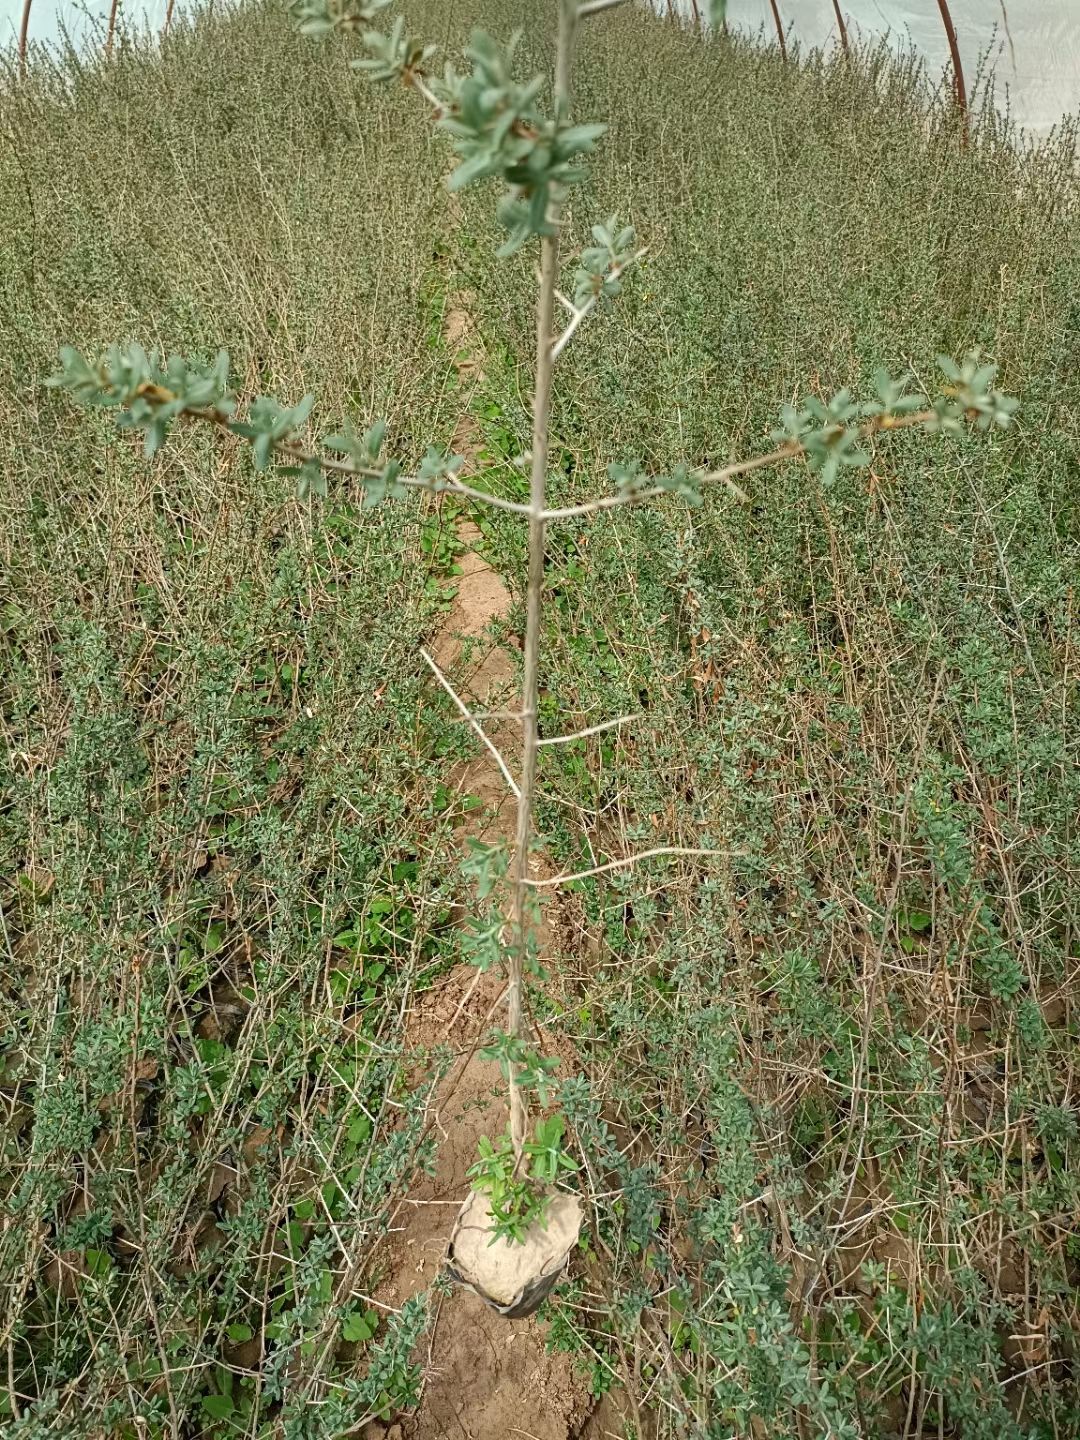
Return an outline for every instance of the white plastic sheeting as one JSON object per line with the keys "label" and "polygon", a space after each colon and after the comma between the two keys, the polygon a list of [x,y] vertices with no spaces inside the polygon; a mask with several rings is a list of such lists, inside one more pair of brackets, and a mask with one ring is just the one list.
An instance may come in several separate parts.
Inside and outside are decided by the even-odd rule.
{"label": "white plastic sheeting", "polygon": [[[999,95],[1007,89],[1014,118],[1032,134],[1044,134],[1065,115],[1080,112],[1080,0],[949,0],[967,76],[973,81],[982,57],[989,54]],[[912,45],[925,59],[932,75],[940,75],[948,63],[948,50],[937,0],[839,0],[848,29],[874,39],[886,35],[902,44]],[[95,25],[104,27],[110,0],[32,0],[30,35],[33,40],[55,40],[61,18],[77,39],[90,35]],[[785,30],[805,45],[825,45],[837,37],[832,0],[776,0]],[[776,35],[769,0],[729,0],[730,21],[740,27]],[[167,0],[121,0],[120,13],[126,25],[161,27]],[[24,0],[0,0],[0,45],[15,39]],[[693,0],[674,0],[677,7],[689,15]],[[664,9],[667,0],[652,0],[658,9]],[[698,0],[699,8],[705,12],[708,0]],[[190,0],[176,0],[177,10]]]}
{"label": "white plastic sheeting", "polygon": [[[1014,119],[1033,135],[1045,134],[1066,115],[1080,112],[1080,0],[949,0],[966,77],[971,86],[983,57],[988,55],[999,99],[1006,93]],[[937,0],[840,0],[840,9],[850,34],[875,39],[885,36],[915,48],[925,60],[932,76],[940,76],[949,62],[948,45]],[[836,41],[837,29],[832,0],[775,0],[786,32],[808,47]],[[766,37],[775,37],[775,24],[769,0],[729,0],[728,11],[731,22],[743,29],[764,29]],[[690,0],[678,0],[679,8],[690,14]],[[706,11],[704,0],[699,0],[699,10]]]}
{"label": "white plastic sheeting", "polygon": [[[28,36],[30,42],[51,43],[59,40],[61,23],[77,44],[105,34],[112,0],[32,0]],[[146,24],[153,30],[161,30],[166,12],[167,0],[119,0],[117,12],[117,26],[137,30]],[[24,0],[0,0],[0,48],[16,43],[22,19]],[[205,0],[174,0],[173,15],[195,4],[205,4]]]}
{"label": "white plastic sheeting", "polygon": [[[61,21],[77,44],[90,39],[96,34],[105,35],[111,0],[32,0],[28,35],[30,42],[54,42],[58,40]],[[136,29],[147,23],[154,29],[160,29],[165,17],[167,0],[118,0],[117,25]],[[24,0],[0,0],[0,47],[15,43],[22,18]],[[183,0],[175,0],[174,15],[182,6]]]}

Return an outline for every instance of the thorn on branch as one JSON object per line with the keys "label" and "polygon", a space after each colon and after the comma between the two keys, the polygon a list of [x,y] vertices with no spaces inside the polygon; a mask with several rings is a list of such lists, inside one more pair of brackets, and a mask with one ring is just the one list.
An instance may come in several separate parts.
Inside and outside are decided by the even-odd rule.
{"label": "thorn on branch", "polygon": [[737,856],[745,852],[688,847],[671,847],[663,846],[654,848],[596,866],[586,870],[558,875],[541,879],[527,879],[524,883],[534,889],[546,888],[582,880],[637,864],[647,859],[667,856],[709,858]]}
{"label": "thorn on branch", "polygon": [[641,714],[632,714],[623,716],[563,735],[538,739],[537,744],[541,746],[551,746],[571,743],[581,739],[632,723],[641,718]]}
{"label": "thorn on branch", "polygon": [[510,789],[516,799],[520,799],[521,791],[500,751],[483,729],[479,722],[453,688],[446,676],[426,649],[422,648],[420,653],[440,684],[456,705],[462,717],[471,727],[494,758]]}

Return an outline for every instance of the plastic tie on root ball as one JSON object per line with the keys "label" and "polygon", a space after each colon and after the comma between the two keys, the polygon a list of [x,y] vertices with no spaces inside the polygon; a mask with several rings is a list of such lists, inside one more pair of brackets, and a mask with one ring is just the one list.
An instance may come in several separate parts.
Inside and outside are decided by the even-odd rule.
{"label": "plastic tie on root ball", "polygon": [[552,1189],[543,1222],[531,1223],[521,1243],[500,1237],[492,1240],[495,1223],[485,1196],[472,1191],[461,1208],[451,1238],[446,1269],[451,1279],[474,1293],[490,1307],[506,1318],[523,1318],[533,1314],[561,1278],[581,1230],[583,1209],[577,1196]]}

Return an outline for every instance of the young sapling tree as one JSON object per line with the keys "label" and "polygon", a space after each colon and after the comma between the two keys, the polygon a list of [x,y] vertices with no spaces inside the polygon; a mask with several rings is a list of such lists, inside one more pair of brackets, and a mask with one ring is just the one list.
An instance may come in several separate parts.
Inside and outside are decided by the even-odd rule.
{"label": "young sapling tree", "polygon": [[[580,875],[538,881],[530,870],[539,749],[574,736],[539,737],[538,710],[546,532],[553,524],[674,493],[697,505],[709,487],[723,486],[737,502],[747,499],[740,481],[766,467],[803,460],[828,485],[842,467],[867,465],[872,440],[907,427],[956,435],[968,424],[1007,427],[1017,403],[992,387],[996,369],[973,354],[960,364],[941,358],[944,386],[930,400],[912,392],[910,377],[877,373],[875,399],[860,403],[845,389],[826,402],[813,397],[784,407],[772,450],[710,472],[680,463],[668,474],[654,474],[635,458],[610,463],[611,492],[580,504],[551,508],[547,499],[553,382],[560,357],[582,324],[619,291],[626,273],[643,256],[632,228],[612,218],[592,227],[592,244],[575,259],[571,299],[559,290],[564,203],[606,127],[571,120],[571,79],[576,44],[583,27],[624,0],[555,0],[558,28],[551,104],[546,107],[544,77],[515,77],[515,37],[504,45],[476,30],[465,52],[467,69],[433,69],[434,48],[408,34],[401,16],[386,30],[370,28],[391,0],[294,0],[293,13],[303,33],[358,32],[363,53],[351,64],[374,81],[395,81],[413,89],[451,140],[458,164],[447,181],[453,191],[494,179],[504,187],[496,212],[507,234],[500,256],[536,244],[538,256],[529,497],[525,503],[486,493],[463,480],[464,458],[431,446],[415,466],[385,452],[385,422],[375,418],[359,433],[347,423],[312,447],[301,438],[315,403],[310,394],[291,407],[265,395],[253,399],[243,412],[229,385],[228,355],[205,368],[175,355],[158,362],[138,344],[116,345],[92,364],[72,347],[61,351],[61,370],[49,380],[83,404],[113,408],[119,426],[143,431],[147,457],[155,455],[175,421],[206,423],[250,441],[256,471],[275,465],[295,477],[298,500],[311,504],[341,480],[356,485],[364,508],[422,489],[519,515],[528,525],[528,566],[520,707],[521,755],[518,775],[437,666],[437,677],[497,759],[517,803],[514,847],[474,845],[465,865],[480,905],[489,905],[462,939],[467,955],[480,967],[503,966],[507,976],[505,1029],[496,1030],[482,1054],[499,1062],[509,1088],[509,1133],[484,1140],[470,1174],[474,1187],[459,1216],[449,1250],[451,1273],[507,1316],[527,1314],[549,1293],[578,1237],[582,1216],[577,1196],[559,1183],[574,1168],[564,1144],[565,1119],[551,1110],[554,1061],[536,1052],[525,1025],[525,976],[543,978],[536,937],[540,889]],[[547,1113],[530,1136],[529,1105],[532,1096]],[[635,863],[642,855],[628,855],[596,868],[601,871]],[[645,854],[711,854],[665,846]],[[508,881],[508,904],[495,906],[496,889]],[[723,0],[711,6],[713,24],[723,19]]]}

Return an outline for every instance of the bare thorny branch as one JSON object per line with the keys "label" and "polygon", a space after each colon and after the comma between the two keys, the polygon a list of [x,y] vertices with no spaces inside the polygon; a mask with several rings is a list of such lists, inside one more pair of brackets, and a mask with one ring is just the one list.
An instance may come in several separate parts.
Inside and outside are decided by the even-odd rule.
{"label": "bare thorny branch", "polygon": [[421,655],[443,688],[454,702],[464,720],[468,723],[494,758],[513,795],[520,801],[521,791],[514,779],[506,760],[479,723],[480,718],[472,712],[454,689],[435,661],[426,649],[421,649]]}

